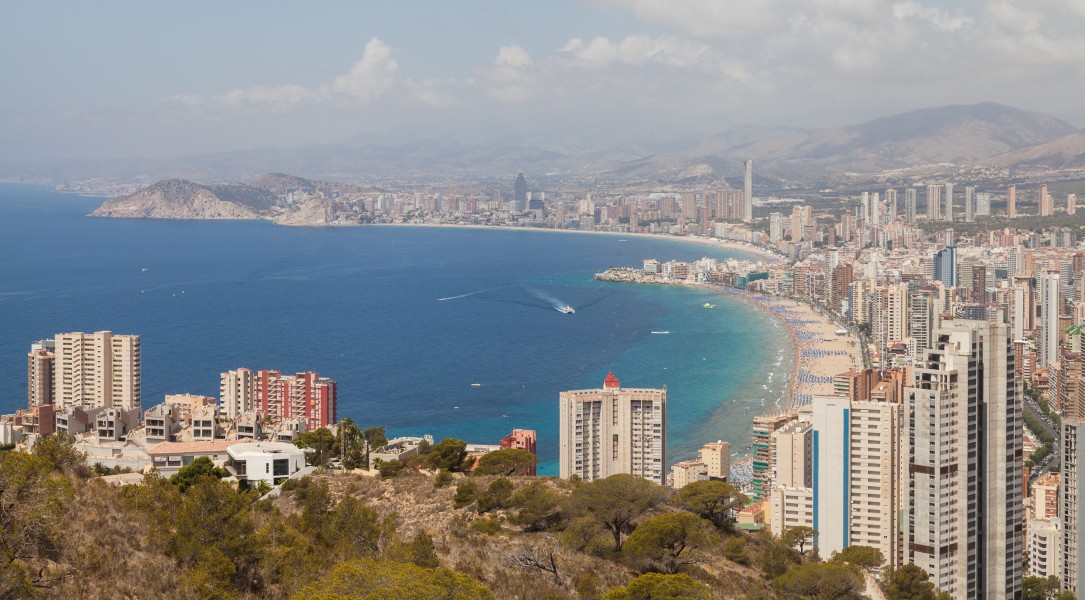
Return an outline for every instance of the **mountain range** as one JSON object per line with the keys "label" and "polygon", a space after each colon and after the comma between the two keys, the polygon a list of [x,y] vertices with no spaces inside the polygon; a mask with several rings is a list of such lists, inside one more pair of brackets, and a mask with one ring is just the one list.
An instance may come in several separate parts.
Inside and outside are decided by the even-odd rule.
{"label": "mountain range", "polygon": [[372,144],[361,136],[338,143],[286,149],[262,149],[158,159],[70,160],[0,164],[0,179],[57,183],[65,181],[109,178],[145,183],[173,177],[203,182],[252,181],[268,171],[290,172],[333,181],[362,181],[371,183],[412,181],[422,183],[460,179],[502,178],[521,169],[537,179],[544,176],[672,183],[739,176],[743,159],[754,159],[758,173],[783,178],[798,176],[830,177],[850,173],[868,173],[933,164],[1001,166],[1037,165],[1053,169],[1085,168],[1085,131],[1055,117],[990,102],[923,109],[836,129],[737,126],[715,134],[660,141],[547,147],[522,144],[471,144],[455,142],[422,141],[393,146]]}

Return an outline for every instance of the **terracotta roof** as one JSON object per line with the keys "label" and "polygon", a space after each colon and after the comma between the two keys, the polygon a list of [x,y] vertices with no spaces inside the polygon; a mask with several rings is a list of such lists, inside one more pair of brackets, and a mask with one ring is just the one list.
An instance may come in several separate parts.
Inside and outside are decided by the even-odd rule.
{"label": "terracotta roof", "polygon": [[147,451],[149,455],[170,455],[194,453],[202,453],[223,452],[230,446],[246,440],[217,440],[215,441],[185,442],[161,442],[151,447]]}
{"label": "terracotta roof", "polygon": [[604,388],[620,388],[620,382],[613,373],[608,371],[608,373],[604,381]]}

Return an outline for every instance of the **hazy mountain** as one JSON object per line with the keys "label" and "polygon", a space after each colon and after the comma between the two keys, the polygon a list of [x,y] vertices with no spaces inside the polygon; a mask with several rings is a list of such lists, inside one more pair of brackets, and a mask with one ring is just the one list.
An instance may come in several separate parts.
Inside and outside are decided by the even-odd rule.
{"label": "hazy mountain", "polygon": [[[158,159],[91,161],[40,161],[24,164],[0,164],[0,178],[60,183],[66,180],[108,178],[144,181],[178,177],[198,182],[251,181],[270,171],[297,173],[329,180],[365,182],[371,185],[389,181],[427,182],[500,177],[522,170],[536,178],[544,174],[614,178],[631,181],[694,182],[740,175],[742,160],[754,159],[757,173],[790,177],[801,175],[827,176],[849,172],[867,173],[934,163],[972,163],[1032,146],[1043,145],[1075,132],[1075,127],[1054,117],[989,102],[977,104],[923,109],[841,128],[812,130],[784,127],[739,126],[711,135],[614,143],[566,144],[559,148],[513,143],[492,144],[422,141],[393,145],[369,143],[365,137],[355,137],[341,143],[286,149],[263,149]],[[1037,153],[1053,164],[1075,164],[1072,140]]]}
{"label": "hazy mountain", "polygon": [[1053,169],[1080,169],[1085,168],[1085,128],[1049,142],[1008,152],[983,160],[981,164],[1004,166],[1041,166]]}

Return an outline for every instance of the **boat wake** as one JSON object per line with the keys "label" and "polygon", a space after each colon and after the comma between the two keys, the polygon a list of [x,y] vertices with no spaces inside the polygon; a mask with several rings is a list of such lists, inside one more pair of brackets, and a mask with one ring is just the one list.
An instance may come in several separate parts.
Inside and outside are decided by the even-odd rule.
{"label": "boat wake", "polygon": [[465,298],[485,293],[499,290],[505,288],[491,288],[489,289],[481,290],[458,295],[448,297],[438,298],[437,301],[445,301],[458,299]]}
{"label": "boat wake", "polygon": [[551,305],[556,311],[566,314],[572,314],[576,312],[570,305],[547,293],[536,289],[525,287],[526,290],[539,299]]}

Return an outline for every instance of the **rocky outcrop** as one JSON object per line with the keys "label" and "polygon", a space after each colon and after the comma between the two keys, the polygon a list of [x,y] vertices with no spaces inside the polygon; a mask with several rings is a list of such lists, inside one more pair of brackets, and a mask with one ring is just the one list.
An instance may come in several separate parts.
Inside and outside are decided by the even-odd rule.
{"label": "rocky outcrop", "polygon": [[335,220],[334,204],[329,200],[312,197],[303,200],[290,210],[275,215],[272,219],[276,224],[288,226],[326,226]]}
{"label": "rocky outcrop", "polygon": [[258,211],[248,206],[220,198],[211,188],[180,179],[172,179],[159,182],[138,192],[106,201],[90,215],[97,217],[168,219],[188,219],[192,220],[211,219],[219,220],[256,219],[263,218]]}

